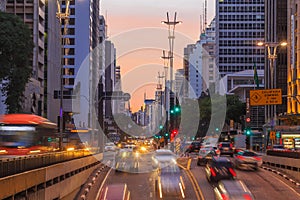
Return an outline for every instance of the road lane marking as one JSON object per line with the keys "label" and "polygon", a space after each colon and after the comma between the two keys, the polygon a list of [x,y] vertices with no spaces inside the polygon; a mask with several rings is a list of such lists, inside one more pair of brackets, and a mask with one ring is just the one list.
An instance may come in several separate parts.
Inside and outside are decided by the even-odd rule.
{"label": "road lane marking", "polygon": [[192,173],[189,169],[185,170],[184,170],[188,176],[190,180],[190,182],[191,182],[194,189],[194,191],[196,195],[198,200],[204,200],[204,197],[200,187],[197,181]]}
{"label": "road lane marking", "polygon": [[103,188],[104,184],[105,183],[107,178],[108,178],[109,175],[112,170],[112,168],[110,168],[110,169],[103,180],[99,189],[96,196],[96,199],[99,199],[101,189]]}

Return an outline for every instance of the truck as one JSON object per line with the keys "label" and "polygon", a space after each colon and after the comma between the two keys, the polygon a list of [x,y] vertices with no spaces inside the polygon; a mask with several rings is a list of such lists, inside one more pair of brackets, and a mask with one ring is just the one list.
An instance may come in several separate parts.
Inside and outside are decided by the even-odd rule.
{"label": "truck", "polygon": [[234,138],[234,145],[235,149],[246,149],[246,137],[248,136],[240,134],[239,135],[235,135]]}

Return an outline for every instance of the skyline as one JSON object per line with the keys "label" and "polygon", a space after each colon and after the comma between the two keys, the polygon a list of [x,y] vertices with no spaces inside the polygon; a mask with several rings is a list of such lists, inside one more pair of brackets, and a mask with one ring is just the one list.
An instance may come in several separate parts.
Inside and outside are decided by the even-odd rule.
{"label": "skyline", "polygon": [[[177,71],[175,70],[183,67],[183,51],[187,44],[191,44],[195,43],[199,40],[200,32],[200,16],[203,16],[204,10],[204,0],[189,0],[185,1],[179,0],[175,1],[167,0],[163,1],[153,0],[148,1],[130,0],[112,0],[101,2],[101,11],[106,19],[108,38],[115,44],[117,55],[117,65],[121,65],[122,85],[124,92],[129,92],[131,96],[130,104],[133,112],[138,111],[143,104],[144,93],[147,93],[147,98],[154,98],[154,94],[155,88],[158,82],[158,72],[162,73],[164,70],[164,61],[160,58],[162,55],[162,50],[168,50],[168,27],[160,22],[167,20],[166,13],[169,12],[170,21],[174,20],[174,13],[177,12],[177,20],[184,22],[176,27],[175,31],[174,58],[174,68],[173,75]],[[207,25],[209,25],[214,16],[215,10],[215,1],[207,1]],[[146,66],[151,67],[151,70],[141,71],[136,68],[143,68]],[[134,80],[126,78],[126,82],[124,77],[131,77],[134,76]],[[134,74],[139,71],[139,75]],[[139,85],[135,85],[138,81]]]}

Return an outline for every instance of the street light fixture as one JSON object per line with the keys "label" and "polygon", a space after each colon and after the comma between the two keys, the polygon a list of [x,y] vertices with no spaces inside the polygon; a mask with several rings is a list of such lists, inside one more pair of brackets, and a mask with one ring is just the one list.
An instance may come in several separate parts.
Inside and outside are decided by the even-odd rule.
{"label": "street light fixture", "polygon": [[[276,61],[275,63],[277,56],[277,48],[280,46],[285,47],[283,46],[287,46],[287,42],[283,41],[281,42],[258,42],[257,45],[260,46],[265,46],[267,49],[269,64],[270,75],[269,73],[265,73],[265,79],[266,83],[265,88],[268,89],[275,89],[276,87],[276,74],[274,74],[274,71],[276,71]],[[270,106],[266,106],[267,110],[265,113],[266,113],[266,118],[265,116],[266,121],[271,120],[272,122],[276,114],[276,106],[274,105],[268,105]],[[274,126],[273,122],[270,126]]]}

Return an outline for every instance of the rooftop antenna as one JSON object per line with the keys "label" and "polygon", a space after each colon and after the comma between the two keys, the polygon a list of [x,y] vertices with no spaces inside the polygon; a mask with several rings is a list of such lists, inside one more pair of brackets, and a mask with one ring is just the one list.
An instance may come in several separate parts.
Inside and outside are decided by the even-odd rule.
{"label": "rooftop antenna", "polygon": [[207,25],[207,0],[205,0],[205,4],[204,11],[205,9],[204,13],[205,11],[204,18],[204,25],[205,25],[204,29],[206,29]]}
{"label": "rooftop antenna", "polygon": [[105,34],[106,38],[109,38],[108,31],[108,24],[107,26],[108,22],[108,13],[106,9],[105,16]]}

